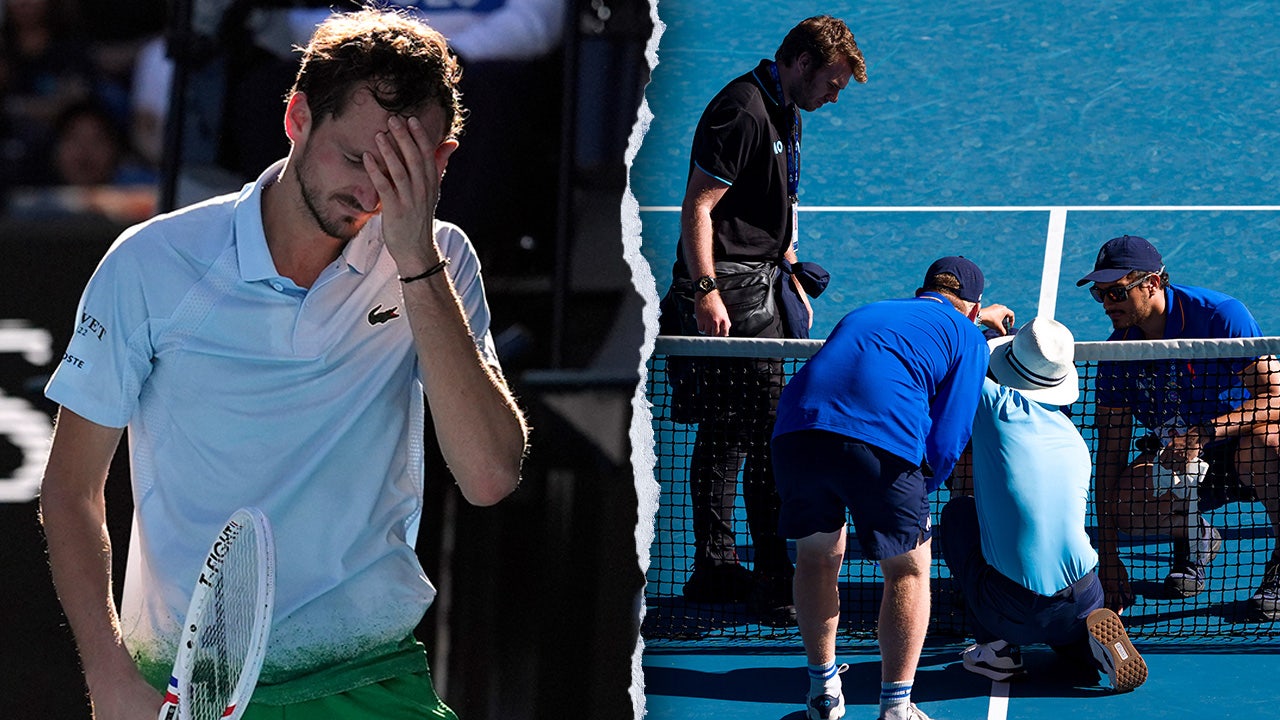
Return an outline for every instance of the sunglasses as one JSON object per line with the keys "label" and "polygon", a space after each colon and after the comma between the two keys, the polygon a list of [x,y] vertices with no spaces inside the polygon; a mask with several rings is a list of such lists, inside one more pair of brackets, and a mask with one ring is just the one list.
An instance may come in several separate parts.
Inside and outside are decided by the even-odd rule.
{"label": "sunglasses", "polygon": [[1153,277],[1159,276],[1163,269],[1162,267],[1161,270],[1149,273],[1127,285],[1121,286],[1115,286],[1100,290],[1096,284],[1090,287],[1089,291],[1091,295],[1098,303],[1103,303],[1105,299],[1117,303],[1122,302],[1127,299],[1131,290],[1137,287]]}

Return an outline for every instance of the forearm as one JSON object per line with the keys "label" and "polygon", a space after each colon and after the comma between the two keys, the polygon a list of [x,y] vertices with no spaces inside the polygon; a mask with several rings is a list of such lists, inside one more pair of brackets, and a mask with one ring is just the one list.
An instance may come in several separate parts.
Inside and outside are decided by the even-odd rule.
{"label": "forearm", "polygon": [[1210,418],[1197,427],[1206,441],[1220,440],[1248,435],[1257,427],[1280,424],[1280,396],[1272,395],[1252,397],[1231,412]]}
{"label": "forearm", "polygon": [[489,505],[497,502],[514,490],[518,483],[527,437],[525,421],[503,378],[483,360],[470,333],[463,307],[446,272],[403,285],[406,310],[417,348],[427,398],[444,458],[468,502],[479,505]]}
{"label": "forearm", "polygon": [[686,207],[682,213],[681,221],[682,252],[684,263],[691,279],[696,279],[705,276],[715,277],[713,231],[709,209],[698,207]]}
{"label": "forearm", "polygon": [[112,550],[105,520],[105,503],[101,492],[84,493],[70,490],[52,478],[46,477],[40,501],[41,520],[47,541],[51,572],[58,596],[76,640],[91,696],[118,685],[138,674],[122,638],[113,599],[111,574]]}
{"label": "forearm", "polygon": [[1132,438],[1132,430],[1128,423],[1109,413],[1099,413],[1097,420],[1099,436],[1095,476],[1096,480],[1095,505],[1098,517],[1099,541],[1099,553],[1105,558],[1114,559],[1118,557],[1118,480],[1128,465],[1128,448]]}

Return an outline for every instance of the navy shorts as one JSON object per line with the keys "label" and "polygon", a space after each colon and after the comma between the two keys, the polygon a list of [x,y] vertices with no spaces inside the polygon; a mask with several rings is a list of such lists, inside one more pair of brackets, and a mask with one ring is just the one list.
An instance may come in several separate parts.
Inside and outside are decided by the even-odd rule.
{"label": "navy shorts", "polygon": [[819,430],[804,430],[784,434],[773,439],[774,474],[782,504],[779,523],[780,534],[787,538],[802,538],[813,534],[834,532],[844,527],[848,509],[865,558],[878,560],[893,557],[914,549],[931,537],[930,508],[924,478],[919,466],[879,448],[847,436]]}

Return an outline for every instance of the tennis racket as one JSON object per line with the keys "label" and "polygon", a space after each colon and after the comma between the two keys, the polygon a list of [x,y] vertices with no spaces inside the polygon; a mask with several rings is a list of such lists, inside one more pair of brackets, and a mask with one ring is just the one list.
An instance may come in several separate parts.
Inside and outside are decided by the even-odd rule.
{"label": "tennis racket", "polygon": [[237,720],[243,713],[256,684],[264,657],[274,601],[274,543],[267,517],[255,507],[237,509],[219,533],[204,560],[190,602],[181,639],[159,720]]}

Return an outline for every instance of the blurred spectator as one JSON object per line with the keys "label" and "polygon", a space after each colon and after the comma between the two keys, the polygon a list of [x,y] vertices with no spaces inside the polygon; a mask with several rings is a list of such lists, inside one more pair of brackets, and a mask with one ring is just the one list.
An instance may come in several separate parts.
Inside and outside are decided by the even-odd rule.
{"label": "blurred spectator", "polygon": [[50,171],[44,184],[82,186],[107,185],[133,185],[154,183],[157,177],[141,164],[131,151],[125,135],[113,115],[100,104],[91,100],[73,102],[60,113],[54,123],[52,140],[49,146],[48,161],[42,165]]}
{"label": "blurred spectator", "polygon": [[141,46],[135,59],[130,96],[130,117],[129,134],[131,143],[142,159],[153,168],[160,168],[164,149],[165,127],[174,68],[172,60],[167,55],[167,40],[161,35],[147,41]]}
{"label": "blurred spectator", "polygon": [[[68,0],[0,0],[4,4],[0,29],[0,95],[3,99],[3,158],[7,167],[21,169],[29,166],[48,138],[53,120],[58,110],[69,102],[89,96],[93,86],[93,70],[76,19],[75,7]],[[22,177],[10,177],[13,184],[22,183]]]}
{"label": "blurred spectator", "polygon": [[34,120],[48,122],[60,106],[70,99],[86,96],[92,88],[93,69],[87,52],[85,39],[80,32],[74,5],[64,0],[4,0],[3,24],[0,28],[0,89],[6,96],[6,105]]}
{"label": "blurred spectator", "polygon": [[129,150],[124,133],[112,114],[100,103],[92,99],[71,102],[55,119],[51,136],[38,160],[22,178],[22,187],[14,188],[6,199],[5,215],[12,218],[50,218],[62,216],[91,214],[110,218],[119,222],[139,222],[155,213],[157,192],[156,174],[137,161]]}

